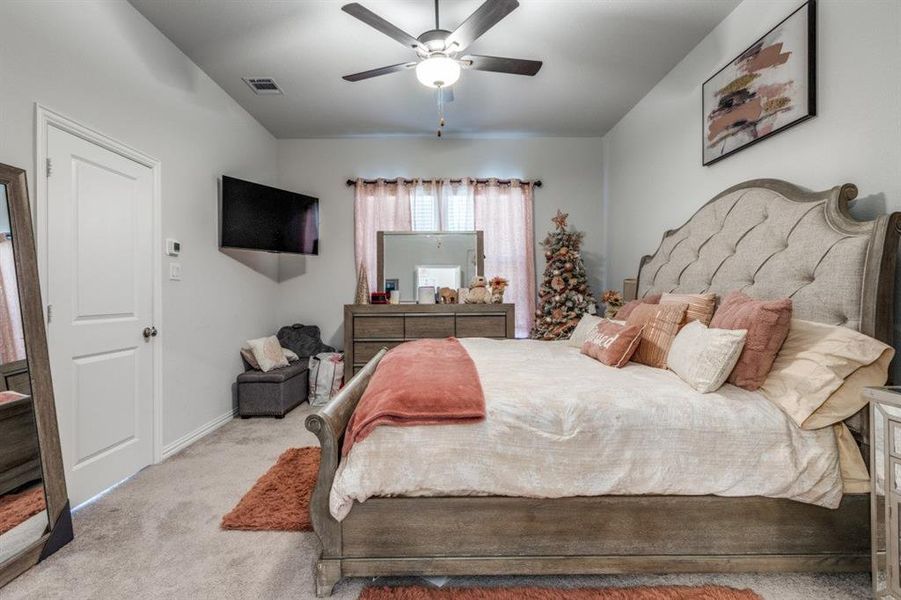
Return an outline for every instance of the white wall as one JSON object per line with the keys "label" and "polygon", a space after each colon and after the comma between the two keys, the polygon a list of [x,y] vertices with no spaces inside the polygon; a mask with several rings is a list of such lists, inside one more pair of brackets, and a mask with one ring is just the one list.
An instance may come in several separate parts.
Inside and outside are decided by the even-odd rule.
{"label": "white wall", "polygon": [[745,0],[604,137],[608,222],[609,285],[619,287],[624,277],[635,276],[641,255],[654,252],[665,230],[679,226],[700,206],[719,191],[744,180],[767,177],[784,179],[812,189],[826,189],[846,181],[858,184],[861,193],[855,211],[859,216],[901,209],[901,3],[896,0],[821,0],[818,4],[818,116],[737,153],[709,167],[701,167],[701,83],[799,6],[800,0]]}
{"label": "white wall", "polygon": [[[278,292],[276,259],[265,255],[240,257],[258,270],[217,251],[217,177],[224,173],[270,183],[276,182],[276,142],[265,130],[126,2],[0,2],[0,41],[0,162],[26,168],[34,196],[34,102],[40,103],[162,161],[162,237],[177,237],[182,243],[183,280],[176,283],[163,279],[163,323],[160,342],[164,345],[164,444],[169,444],[231,410],[233,377],[242,369],[237,351],[242,340],[272,331],[279,320],[273,309]],[[163,260],[163,271],[168,272],[168,260]]]}
{"label": "white wall", "polygon": [[552,225],[550,219],[558,208],[570,213],[570,224],[586,232],[583,254],[593,290],[598,291],[603,280],[602,142],[598,138],[461,139],[457,138],[369,138],[361,139],[279,140],[279,171],[281,184],[288,189],[320,197],[320,255],[316,257],[281,257],[283,280],[278,313],[281,321],[320,325],[325,342],[343,347],[343,304],[352,302],[355,288],[353,245],[353,191],[345,185],[345,179],[359,177],[484,177],[542,179],[544,185],[535,192],[536,274],[540,279],[544,266],[543,252],[538,244]]}

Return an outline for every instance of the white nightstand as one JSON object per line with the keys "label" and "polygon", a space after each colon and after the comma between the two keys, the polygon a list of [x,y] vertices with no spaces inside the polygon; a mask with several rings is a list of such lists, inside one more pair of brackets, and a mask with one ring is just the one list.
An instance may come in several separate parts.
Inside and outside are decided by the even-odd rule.
{"label": "white nightstand", "polygon": [[901,600],[901,566],[899,548],[899,538],[901,534],[901,465],[901,386],[864,389],[864,396],[870,401],[870,448],[871,504],[872,574],[874,598]]}

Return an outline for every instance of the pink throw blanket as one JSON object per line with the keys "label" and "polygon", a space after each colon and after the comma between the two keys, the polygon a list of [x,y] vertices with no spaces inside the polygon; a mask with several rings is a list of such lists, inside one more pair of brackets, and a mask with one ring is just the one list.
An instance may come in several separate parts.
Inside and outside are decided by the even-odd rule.
{"label": "pink throw blanket", "polygon": [[485,419],[485,401],[477,370],[468,353],[456,338],[418,340],[405,343],[390,350],[381,360],[349,421],[343,442],[342,455],[347,455],[354,443],[362,440],[380,425],[402,426],[425,425],[438,425],[475,422]]}

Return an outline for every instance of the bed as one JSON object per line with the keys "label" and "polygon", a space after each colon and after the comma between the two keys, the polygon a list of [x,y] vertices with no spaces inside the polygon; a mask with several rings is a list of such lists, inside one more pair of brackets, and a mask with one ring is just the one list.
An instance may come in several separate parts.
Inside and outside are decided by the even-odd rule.
{"label": "bed", "polygon": [[[398,480],[397,495],[369,497],[359,491],[367,470],[376,466],[377,452],[357,465],[341,458],[342,438],[349,419],[385,351],[378,353],[329,404],[307,418],[306,427],[318,436],[322,450],[319,476],[309,510],[323,550],[315,565],[317,596],[327,596],[338,579],[347,576],[528,574],[579,574],[644,572],[787,571],[848,571],[869,569],[869,494],[842,494],[828,441],[804,431],[803,439],[778,441],[779,415],[745,396],[757,434],[774,435],[773,444],[788,443],[804,457],[778,454],[759,468],[777,481],[748,484],[755,475],[751,437],[716,452],[736,466],[736,477],[699,488],[696,480],[681,487],[677,478],[663,483],[667,493],[623,494],[617,485],[628,473],[590,481],[581,494],[556,497],[546,489],[534,495],[524,483],[521,495],[463,495],[456,483],[443,481],[439,467],[430,471],[428,454],[411,456],[410,469],[423,469],[416,487]],[[757,298],[793,297],[796,318],[848,327],[891,344],[895,262],[901,216],[898,212],[868,221],[856,221],[847,210],[858,191],[850,184],[812,193],[778,180],[754,180],[732,187],[713,198],[679,229],[666,232],[656,253],[642,258],[633,288],[639,297],[656,292],[698,293],[708,291],[724,294],[737,288]],[[629,365],[620,376],[638,377],[645,401],[670,394],[667,372]],[[401,440],[391,440],[391,429],[418,429],[381,427],[362,443],[396,454]],[[573,419],[564,432],[555,431],[558,441],[591,425],[588,415],[570,407],[559,413]],[[484,345],[519,343],[471,340],[470,354],[510,355],[516,361],[516,350]],[[864,410],[846,422],[867,456],[868,424]],[[561,474],[550,471],[559,460],[540,465],[525,481],[551,487]],[[550,345],[541,348],[576,367],[581,357]],[[433,426],[434,439],[450,436],[446,450],[460,444],[448,426]],[[624,426],[610,443],[623,444],[642,433]],[[722,420],[729,421],[729,392],[716,399]],[[602,459],[602,474],[615,471],[615,448]],[[691,410],[672,423],[675,429],[691,424]],[[620,397],[606,400],[623,408],[621,423],[629,417]],[[383,477],[372,489],[383,494],[389,481]],[[654,464],[655,454],[649,452],[645,464]],[[703,447],[704,434],[692,442]],[[489,469],[481,474],[490,485]]]}

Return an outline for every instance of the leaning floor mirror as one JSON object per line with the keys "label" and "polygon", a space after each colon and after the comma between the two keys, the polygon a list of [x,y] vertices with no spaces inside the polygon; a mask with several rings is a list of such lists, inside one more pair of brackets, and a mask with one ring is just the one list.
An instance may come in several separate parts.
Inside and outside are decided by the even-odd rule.
{"label": "leaning floor mirror", "polygon": [[31,216],[24,170],[0,164],[0,587],[72,540],[73,534],[62,461],[50,372]]}

